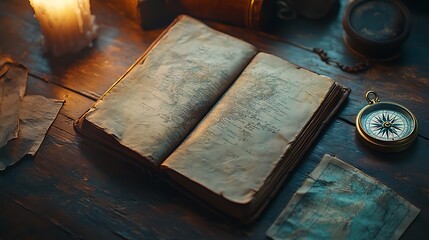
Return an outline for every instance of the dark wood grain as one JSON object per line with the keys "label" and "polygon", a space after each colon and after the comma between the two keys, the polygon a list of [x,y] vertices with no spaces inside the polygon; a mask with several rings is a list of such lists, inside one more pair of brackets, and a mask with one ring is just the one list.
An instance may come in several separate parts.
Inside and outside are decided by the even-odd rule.
{"label": "dark wood grain", "polygon": [[[429,46],[426,42],[429,37],[427,29],[429,18],[427,12],[413,7],[413,27],[411,36],[405,44],[401,58],[390,62],[373,62],[370,70],[360,74],[348,74],[331,65],[324,64],[317,55],[297,47],[289,42],[324,48],[330,56],[342,62],[350,64],[360,60],[349,53],[342,40],[341,16],[348,1],[341,1],[341,6],[334,15],[322,21],[313,21],[299,18],[289,22],[275,21],[267,33],[255,32],[208,21],[209,26],[250,42],[263,51],[272,53],[300,66],[331,77],[352,89],[350,98],[337,119],[331,123],[264,212],[254,223],[246,226],[239,226],[199,205],[159,179],[146,175],[142,170],[129,163],[125,157],[108,151],[102,146],[83,139],[74,132],[73,123],[143,52],[162,30],[145,31],[135,22],[115,11],[114,7],[99,0],[90,1],[100,27],[100,33],[93,47],[71,56],[56,58],[44,54],[40,42],[41,33],[28,1],[0,0],[0,54],[7,54],[28,67],[31,74],[28,81],[27,95],[40,94],[48,97],[67,100],[50,130],[35,158],[27,157],[14,166],[0,173],[0,239],[248,239],[265,239],[265,232],[288,202],[292,195],[318,163],[325,153],[331,153],[348,162],[390,187],[421,209],[421,213],[405,233],[404,239],[425,239],[429,223],[429,111],[426,103],[429,96]],[[399,102],[414,111],[420,122],[420,135],[412,148],[398,154],[384,154],[367,149],[356,140],[353,122],[357,113],[366,103],[363,95],[368,88],[377,91],[383,100]]]}
{"label": "dark wood grain", "polygon": [[[41,215],[28,208],[18,201],[10,200],[10,193],[0,192],[0,209],[2,217],[0,221],[0,225],[2,230],[1,235],[1,239],[30,239],[32,235],[35,239],[63,239],[70,238],[71,236],[67,229],[64,229],[51,221],[44,216]],[[26,226],[23,228],[19,229],[18,226]],[[4,229],[10,229],[7,231]]]}

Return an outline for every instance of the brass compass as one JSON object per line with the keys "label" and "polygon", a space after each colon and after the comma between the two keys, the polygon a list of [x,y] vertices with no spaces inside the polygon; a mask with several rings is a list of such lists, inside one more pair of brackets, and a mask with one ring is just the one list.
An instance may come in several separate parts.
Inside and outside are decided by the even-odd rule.
{"label": "brass compass", "polygon": [[418,125],[416,117],[406,108],[398,104],[390,102],[380,102],[378,95],[372,91],[368,91],[365,96],[365,97],[369,104],[362,109],[357,116],[356,121],[356,128],[358,135],[363,142],[372,148],[383,151],[394,152],[402,151],[410,147],[415,140],[417,136]]}

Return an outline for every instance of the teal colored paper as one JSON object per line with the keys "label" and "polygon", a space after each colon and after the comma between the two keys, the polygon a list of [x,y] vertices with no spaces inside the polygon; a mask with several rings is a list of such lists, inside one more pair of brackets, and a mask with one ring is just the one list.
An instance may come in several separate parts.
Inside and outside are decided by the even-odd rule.
{"label": "teal colored paper", "polygon": [[318,167],[313,171],[303,185],[295,194],[285,209],[267,232],[267,236],[273,239],[392,239],[398,239],[417,215],[419,210],[389,188],[355,168],[330,155],[325,155]]}

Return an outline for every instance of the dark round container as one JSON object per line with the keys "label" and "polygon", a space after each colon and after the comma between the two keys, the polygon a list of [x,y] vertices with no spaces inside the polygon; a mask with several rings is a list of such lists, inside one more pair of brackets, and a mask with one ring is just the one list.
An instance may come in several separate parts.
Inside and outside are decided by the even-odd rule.
{"label": "dark round container", "polygon": [[409,35],[411,27],[411,16],[405,5],[398,0],[356,0],[350,4],[347,8],[343,18],[343,27],[345,31],[344,38],[346,44],[351,51],[358,55],[374,59],[392,59],[397,57],[400,53],[402,45]]}

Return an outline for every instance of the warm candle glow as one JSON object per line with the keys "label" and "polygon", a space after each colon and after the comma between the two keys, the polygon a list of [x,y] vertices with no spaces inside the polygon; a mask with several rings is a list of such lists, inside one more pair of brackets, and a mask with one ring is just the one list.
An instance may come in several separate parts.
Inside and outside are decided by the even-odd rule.
{"label": "warm candle glow", "polygon": [[92,46],[92,41],[97,35],[97,27],[95,23],[95,17],[91,13],[89,0],[30,0],[31,5],[35,11],[35,15],[41,26],[44,38],[44,46],[46,51],[50,51],[53,55],[57,56],[71,52],[76,52],[88,46]]}

